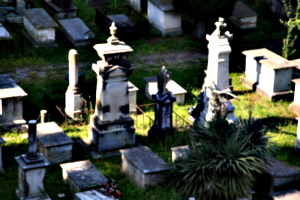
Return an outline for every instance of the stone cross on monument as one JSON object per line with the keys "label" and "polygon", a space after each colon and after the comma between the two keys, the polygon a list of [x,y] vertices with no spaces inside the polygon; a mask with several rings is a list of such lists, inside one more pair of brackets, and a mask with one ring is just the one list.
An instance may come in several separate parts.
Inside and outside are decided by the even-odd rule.
{"label": "stone cross on monument", "polygon": [[101,59],[101,60],[91,66],[97,75],[96,107],[94,115],[91,116],[90,124],[89,137],[92,142],[92,144],[99,152],[121,148],[127,145],[135,145],[135,132],[133,119],[129,115],[128,77],[132,72],[132,68],[129,62],[126,60],[130,52],[134,51],[130,47],[123,42],[118,40],[115,36],[117,29],[114,22],[110,28],[111,36],[107,39],[107,43],[94,45],[94,47]]}

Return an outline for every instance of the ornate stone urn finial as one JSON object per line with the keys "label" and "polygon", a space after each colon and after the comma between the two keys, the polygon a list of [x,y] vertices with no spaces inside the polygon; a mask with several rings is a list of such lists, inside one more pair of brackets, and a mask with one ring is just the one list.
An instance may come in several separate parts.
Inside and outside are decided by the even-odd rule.
{"label": "ornate stone urn finial", "polygon": [[117,27],[115,26],[115,22],[112,22],[112,24],[110,28],[109,27],[111,36],[107,39],[108,43],[112,45],[115,44],[119,44],[119,40],[118,39],[115,35],[117,31]]}

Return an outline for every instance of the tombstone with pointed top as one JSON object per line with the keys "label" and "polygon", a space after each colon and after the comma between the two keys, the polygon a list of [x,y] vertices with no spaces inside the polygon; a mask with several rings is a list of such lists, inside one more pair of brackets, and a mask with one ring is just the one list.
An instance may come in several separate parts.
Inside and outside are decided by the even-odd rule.
{"label": "tombstone with pointed top", "polygon": [[219,18],[219,21],[215,23],[216,27],[216,30],[210,35],[206,35],[206,38],[209,42],[208,47],[209,51],[208,55],[208,59],[207,76],[210,76],[214,83],[216,84],[217,90],[224,90],[230,88],[229,81],[229,55],[231,52],[231,48],[229,42],[227,40],[232,38],[232,33],[231,35],[228,31],[224,33],[223,29],[228,25],[225,23],[223,18]]}
{"label": "tombstone with pointed top", "polygon": [[46,167],[50,165],[50,164],[43,154],[37,152],[36,133],[36,120],[30,120],[28,123],[28,150],[27,154],[23,154],[23,155],[15,157],[16,160],[19,166],[19,170],[18,174],[19,180],[19,186],[16,192],[18,199],[23,200],[40,199],[47,200],[51,200],[48,195],[45,191],[45,184],[44,186],[45,181]]}
{"label": "tombstone with pointed top", "polygon": [[173,101],[174,102],[176,101],[176,97],[166,88],[166,85],[170,79],[170,72],[167,71],[165,67],[162,67],[162,68],[159,74],[158,72],[157,78],[158,82],[157,86],[158,88],[158,92],[154,95],[152,95],[153,100],[155,101],[155,105],[154,109],[155,113],[155,120],[154,124],[151,128],[148,133],[148,137],[158,138],[159,139],[163,139],[166,135],[174,133],[174,129],[172,125]]}
{"label": "tombstone with pointed top", "polygon": [[95,113],[91,116],[89,133],[89,137],[97,151],[104,151],[118,149],[128,145],[135,145],[135,132],[133,119],[129,115],[128,78],[132,72],[132,68],[129,62],[126,60],[130,52],[134,51],[130,47],[123,42],[119,41],[117,37],[115,37],[117,27],[116,29],[114,22],[110,28],[112,36],[107,39],[108,43],[95,45],[94,47],[102,60],[91,66],[97,75],[97,83],[96,104]]}

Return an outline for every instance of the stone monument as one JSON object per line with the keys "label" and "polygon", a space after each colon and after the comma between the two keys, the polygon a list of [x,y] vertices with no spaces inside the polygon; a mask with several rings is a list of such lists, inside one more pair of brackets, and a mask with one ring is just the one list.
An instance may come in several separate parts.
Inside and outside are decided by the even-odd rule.
{"label": "stone monument", "polygon": [[128,78],[132,72],[132,68],[129,62],[126,60],[130,52],[134,51],[130,47],[123,42],[118,40],[115,36],[117,28],[113,22],[110,29],[111,31],[111,37],[108,38],[108,43],[94,45],[94,47],[102,60],[98,61],[97,64],[93,64],[92,67],[97,75],[97,84],[96,103],[95,113],[91,116],[89,134],[89,138],[97,151],[103,151],[117,149],[121,148],[127,145],[135,145],[135,136],[134,121],[129,115]]}
{"label": "stone monument", "polygon": [[154,110],[155,112],[155,119],[154,124],[151,128],[148,133],[148,137],[155,137],[153,138],[163,139],[166,135],[171,134],[175,131],[172,125],[173,101],[174,103],[176,100],[176,98],[173,94],[173,93],[167,90],[166,87],[167,84],[170,79],[170,72],[167,71],[165,67],[162,67],[161,71],[160,72],[157,76],[157,80],[158,84],[157,83],[158,92],[154,95],[152,95],[153,100],[154,98],[155,104]]}
{"label": "stone monument", "polygon": [[46,171],[46,167],[50,165],[50,164],[47,160],[42,153],[37,153],[36,132],[36,121],[31,119],[28,123],[28,150],[27,154],[23,154],[23,155],[15,157],[16,160],[19,166],[19,170],[18,174],[19,180],[19,186],[16,192],[18,199],[23,200],[41,199],[46,200],[51,200],[48,195],[45,191],[44,182]]}
{"label": "stone monument", "polygon": [[77,118],[75,116],[79,114],[83,111],[83,99],[82,94],[79,90],[78,83],[78,68],[77,61],[78,55],[76,50],[73,49],[69,51],[68,61],[69,59],[69,85],[65,95],[65,101],[66,99],[65,106],[65,112],[68,117],[72,119],[73,119]]}
{"label": "stone monument", "polygon": [[75,18],[76,16],[77,7],[76,7],[72,4],[72,0],[44,0],[43,3],[43,7],[53,18],[57,20],[58,19]]}
{"label": "stone monument", "polygon": [[206,38],[209,42],[208,47],[209,51],[208,56],[208,63],[207,72],[208,76],[210,76],[214,82],[218,90],[222,90],[227,89],[230,87],[229,82],[229,55],[231,52],[231,48],[229,42],[227,40],[232,38],[232,34],[230,34],[227,30],[224,34],[223,28],[227,26],[226,22],[225,24],[223,18],[219,18],[219,21],[215,23],[216,27],[216,30],[210,35],[206,35]]}

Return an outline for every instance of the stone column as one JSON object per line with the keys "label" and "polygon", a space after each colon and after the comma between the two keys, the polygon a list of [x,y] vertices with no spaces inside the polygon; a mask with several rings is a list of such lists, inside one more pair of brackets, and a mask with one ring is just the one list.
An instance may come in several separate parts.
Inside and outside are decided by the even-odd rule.
{"label": "stone column", "polygon": [[83,99],[82,94],[79,90],[78,83],[78,68],[77,61],[78,55],[76,50],[73,49],[69,51],[68,61],[69,59],[69,85],[65,95],[66,97],[65,108],[65,112],[68,117],[72,119],[76,119],[76,115],[80,114],[83,110]]}
{"label": "stone column", "polygon": [[47,112],[47,110],[42,110],[40,111],[41,123],[45,123],[45,119]]}
{"label": "stone column", "polygon": [[130,47],[123,42],[118,40],[115,36],[116,32],[116,28],[114,22],[110,28],[112,36],[107,39],[108,43],[95,45],[94,47],[102,60],[97,62],[97,64],[93,64],[92,67],[97,76],[96,106],[94,115],[91,116],[90,124],[89,137],[94,147],[99,151],[103,151],[117,149],[130,145],[135,145],[135,132],[133,119],[129,116],[128,78],[133,69],[128,61],[126,61],[129,53],[133,51]]}
{"label": "stone column", "polygon": [[50,165],[50,164],[47,160],[42,153],[37,153],[36,136],[36,120],[30,120],[28,123],[28,150],[27,154],[24,154],[15,158],[19,166],[19,170],[18,174],[19,180],[19,186],[16,192],[17,197],[21,200],[26,199],[36,199],[51,200],[45,191],[44,183],[45,181],[46,167]]}

